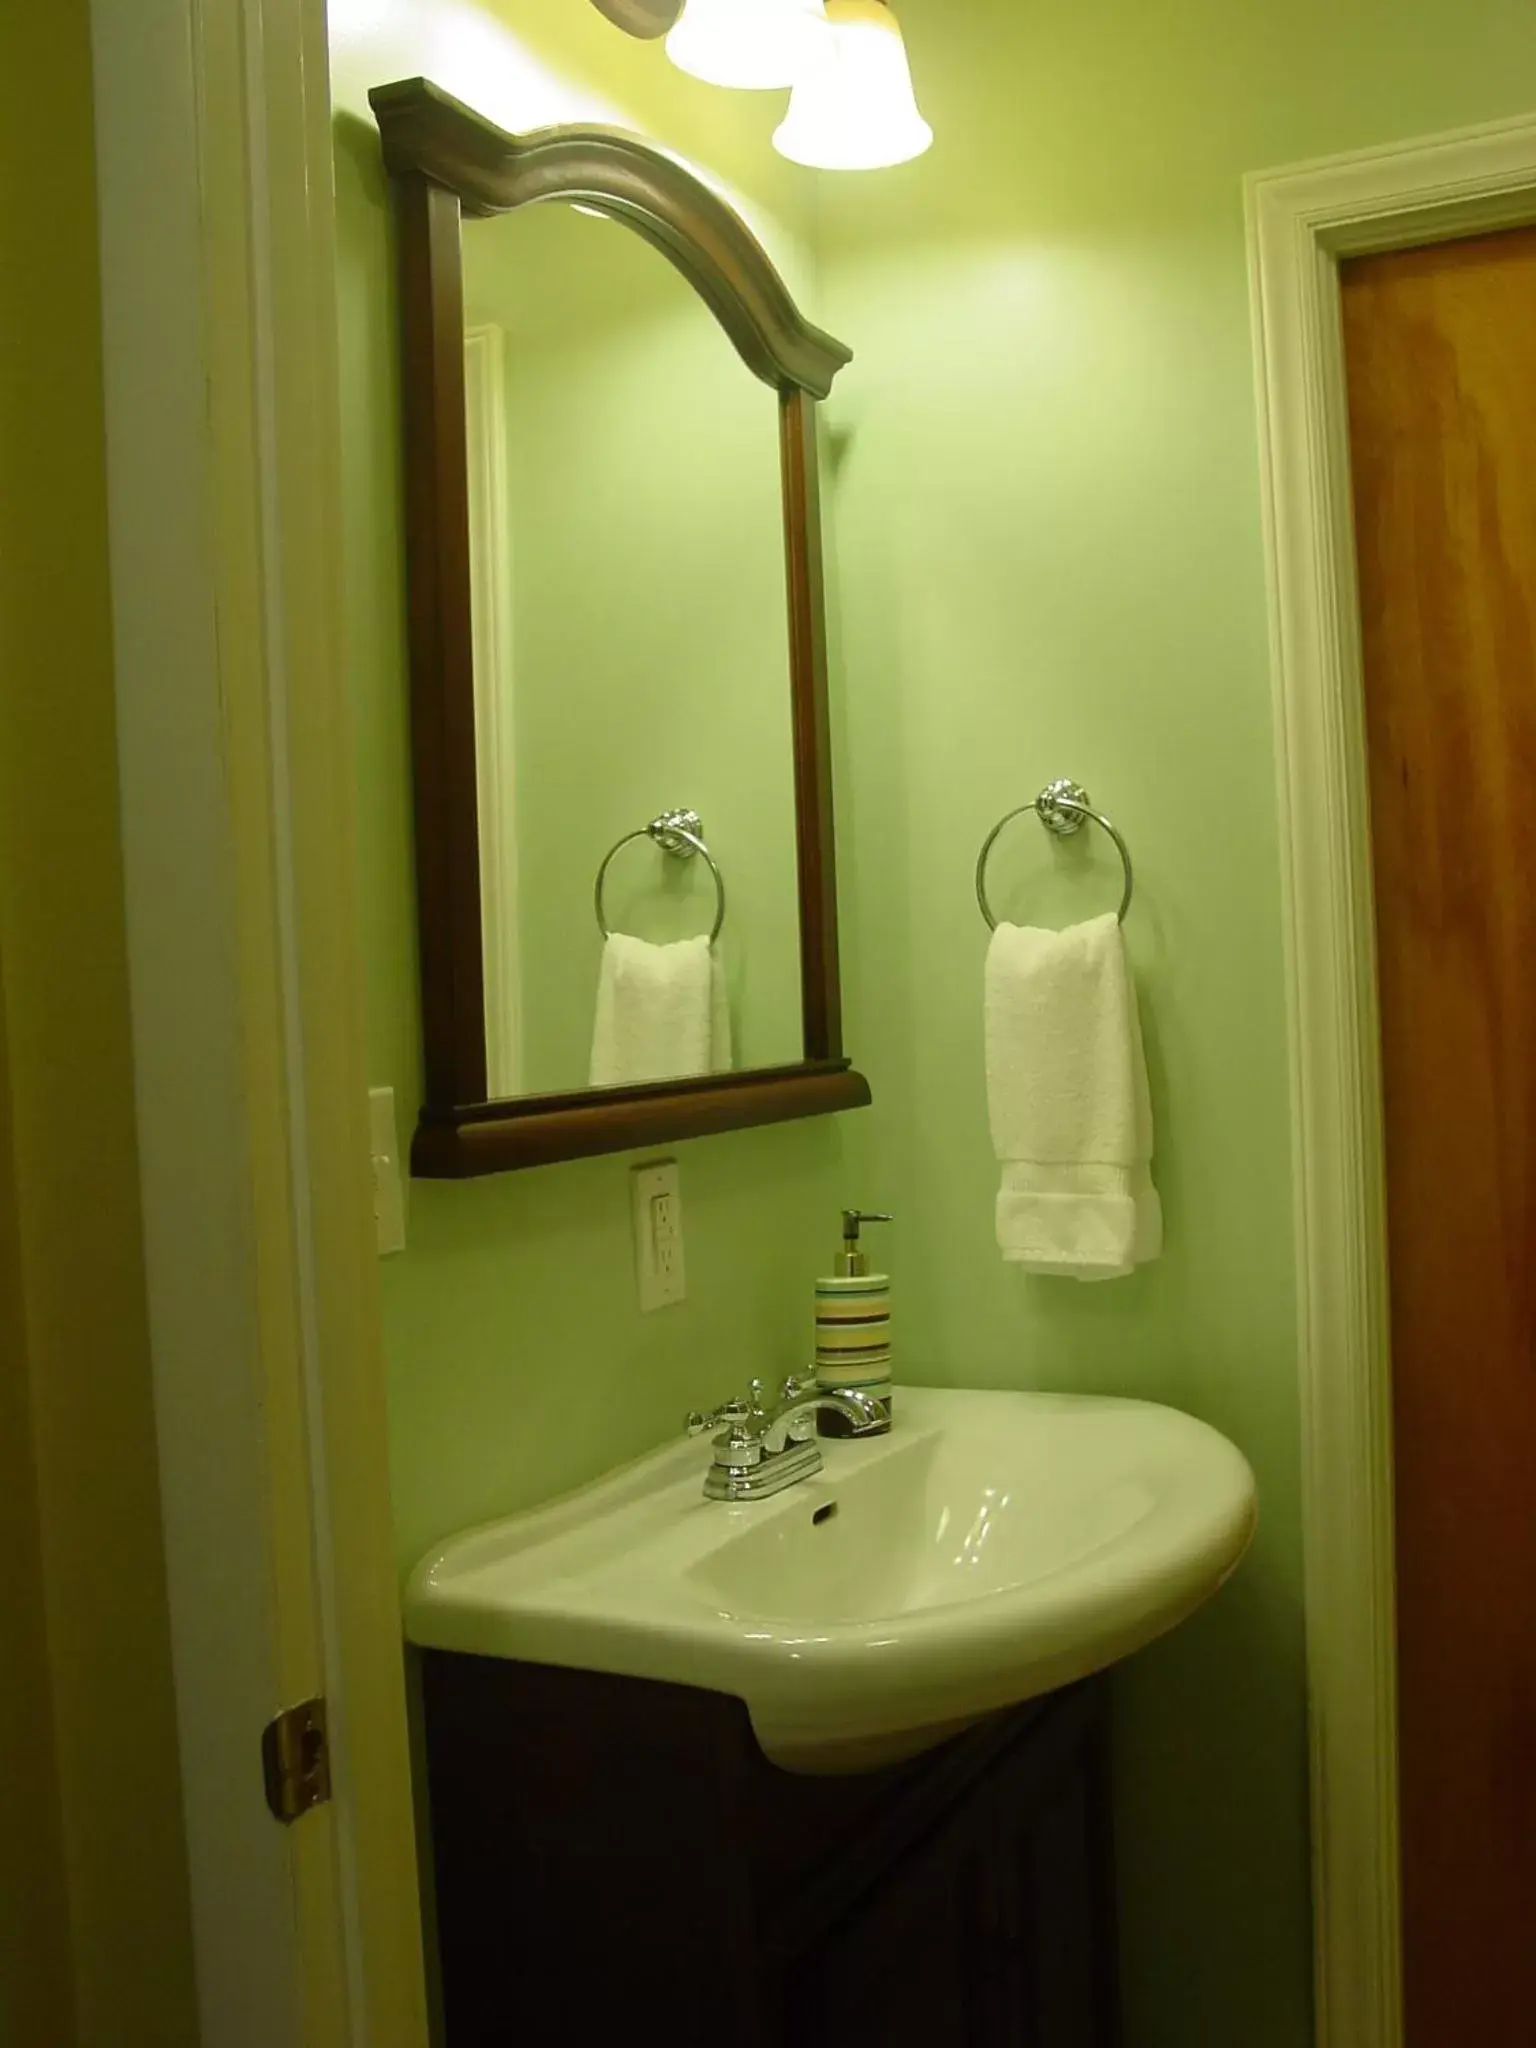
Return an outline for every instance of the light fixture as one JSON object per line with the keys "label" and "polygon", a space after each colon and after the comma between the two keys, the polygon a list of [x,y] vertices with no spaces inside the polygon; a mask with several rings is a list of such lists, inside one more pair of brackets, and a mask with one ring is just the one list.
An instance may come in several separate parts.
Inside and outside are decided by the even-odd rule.
{"label": "light fixture", "polygon": [[788,112],[772,138],[779,153],[800,164],[828,170],[859,170],[886,167],[918,156],[932,144],[932,130],[918,112],[901,29],[886,0],[825,0],[825,21],[813,59],[796,80]]}
{"label": "light fixture", "polygon": [[816,48],[824,34],[823,0],[687,0],[681,17],[667,34],[665,48],[673,63],[689,74],[714,85],[750,89],[781,89],[793,85],[816,60]]}

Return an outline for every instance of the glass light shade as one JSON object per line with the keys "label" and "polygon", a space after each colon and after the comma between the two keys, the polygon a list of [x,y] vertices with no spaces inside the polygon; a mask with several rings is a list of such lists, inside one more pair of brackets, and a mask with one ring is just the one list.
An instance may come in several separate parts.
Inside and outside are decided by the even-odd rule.
{"label": "glass light shade", "polygon": [[791,161],[826,170],[862,170],[889,166],[918,156],[932,144],[932,131],[917,109],[902,33],[893,11],[881,0],[825,0],[825,24],[815,58],[795,84],[787,115],[773,136],[774,147]]}
{"label": "glass light shade", "polygon": [[666,37],[665,48],[674,65],[709,84],[740,89],[781,89],[792,86],[814,60],[816,45],[824,34],[823,0],[687,0],[683,13]]}

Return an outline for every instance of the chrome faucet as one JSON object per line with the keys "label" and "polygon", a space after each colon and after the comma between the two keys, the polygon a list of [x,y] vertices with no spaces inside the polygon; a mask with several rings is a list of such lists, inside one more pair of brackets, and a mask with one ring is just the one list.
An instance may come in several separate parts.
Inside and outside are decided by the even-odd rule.
{"label": "chrome faucet", "polygon": [[853,1434],[884,1433],[889,1421],[878,1404],[858,1391],[830,1392],[819,1387],[814,1379],[789,1378],[783,1382],[772,1410],[763,1406],[764,1382],[754,1379],[746,1397],[728,1402],[716,1411],[691,1413],[686,1424],[691,1436],[720,1428],[713,1438],[713,1458],[703,1488],[708,1499],[740,1503],[766,1498],[821,1471],[823,1460],[814,1432],[814,1417],[820,1411],[839,1412],[853,1427]]}

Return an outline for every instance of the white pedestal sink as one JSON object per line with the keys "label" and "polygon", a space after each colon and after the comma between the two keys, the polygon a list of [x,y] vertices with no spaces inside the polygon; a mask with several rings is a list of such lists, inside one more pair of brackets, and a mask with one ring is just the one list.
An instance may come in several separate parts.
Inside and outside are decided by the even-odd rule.
{"label": "white pedestal sink", "polygon": [[902,1387],[889,1437],[824,1444],[825,1472],[766,1501],[732,1507],[701,1497],[708,1444],[677,1442],[553,1504],[453,1538],[417,1567],[404,1599],[407,1636],[419,1646],[678,1682],[740,1696],[766,1755],[790,1770],[858,1771],[917,1752],[983,1715],[1086,1676],[1137,1649],[1194,1611],[1236,1567],[1254,1530],[1257,1497],[1248,1463],[1217,1431],[1175,1410],[1130,1400]]}

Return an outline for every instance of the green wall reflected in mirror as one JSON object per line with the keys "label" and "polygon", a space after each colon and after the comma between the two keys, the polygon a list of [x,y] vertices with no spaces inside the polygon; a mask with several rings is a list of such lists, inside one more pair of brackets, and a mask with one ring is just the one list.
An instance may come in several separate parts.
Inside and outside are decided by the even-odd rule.
{"label": "green wall reflected in mirror", "polygon": [[[561,1093],[588,1085],[602,938],[594,909],[594,878],[608,851],[664,809],[694,808],[725,884],[727,911],[715,949],[729,1021],[713,1047],[715,1069],[786,1065],[802,1056],[793,766],[776,394],[748,373],[695,289],[627,226],[563,202],[463,222],[467,414],[489,1095]],[[716,885],[703,859],[678,859],[644,838],[619,851],[605,875],[604,908],[610,930],[659,945],[710,932],[716,914]]]}

